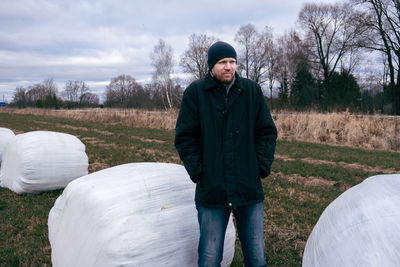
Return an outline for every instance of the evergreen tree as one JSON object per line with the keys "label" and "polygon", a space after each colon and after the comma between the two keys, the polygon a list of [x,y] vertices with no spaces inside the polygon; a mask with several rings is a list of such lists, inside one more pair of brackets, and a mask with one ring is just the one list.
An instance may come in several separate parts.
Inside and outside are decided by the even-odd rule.
{"label": "evergreen tree", "polygon": [[340,73],[336,72],[332,75],[331,82],[328,89],[328,99],[329,107],[336,110],[347,110],[345,109],[355,110],[359,108],[359,104],[361,99],[361,95],[360,88],[352,74],[345,70],[342,70]]}
{"label": "evergreen tree", "polygon": [[299,64],[298,68],[297,68],[295,77],[293,82],[291,86],[291,92],[290,96],[291,104],[298,110],[302,110],[310,107],[314,104],[317,88],[315,80],[305,64]]}
{"label": "evergreen tree", "polygon": [[361,104],[360,108],[361,112],[365,114],[368,113],[372,113],[374,109],[374,101],[373,96],[371,92],[367,90],[365,90],[361,92]]}

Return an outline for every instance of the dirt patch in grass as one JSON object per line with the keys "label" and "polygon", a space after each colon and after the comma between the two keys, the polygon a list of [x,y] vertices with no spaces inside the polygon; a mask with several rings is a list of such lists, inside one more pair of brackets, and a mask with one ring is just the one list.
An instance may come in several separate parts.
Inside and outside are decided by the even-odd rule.
{"label": "dirt patch in grass", "polygon": [[[107,143],[102,140],[99,139],[95,137],[82,137],[81,139],[85,144],[90,145],[88,144],[93,145],[105,148],[112,148],[117,149],[123,147],[116,144],[112,143]],[[124,148],[126,148],[125,146]]]}
{"label": "dirt patch in grass", "polygon": [[170,156],[169,159],[171,163],[181,164],[182,166],[183,162],[180,160],[179,156]]}
{"label": "dirt patch in grass", "polygon": [[81,140],[82,141],[85,143],[94,145],[95,144],[104,144],[104,141],[99,139],[95,137],[82,137]]}
{"label": "dirt patch in grass", "polygon": [[34,120],[33,121],[34,123],[46,125],[50,124],[52,123],[42,121]]}
{"label": "dirt patch in grass", "polygon": [[394,168],[384,168],[377,166],[374,167],[358,163],[357,163],[335,162],[326,160],[321,160],[309,158],[300,158],[302,159],[287,157],[289,156],[279,154],[275,154],[275,158],[280,159],[284,161],[293,161],[298,160],[312,164],[336,166],[339,166],[347,169],[354,170],[361,170],[374,173],[378,172],[386,174],[392,174],[397,172]]}
{"label": "dirt patch in grass", "polygon": [[384,168],[377,166],[374,167],[358,163],[356,163],[334,162],[325,160],[320,160],[309,158],[305,158],[300,160],[313,164],[323,164],[335,166],[339,166],[343,167],[347,169],[358,170],[362,170],[368,172],[379,172],[387,174],[391,174],[396,172],[397,171],[393,168]]}
{"label": "dirt patch in grass", "polygon": [[55,123],[40,121],[34,121],[35,123],[45,125],[50,125],[64,129],[78,130],[83,131],[89,131],[89,129],[85,127],[81,127],[75,126],[64,124],[59,123]]}
{"label": "dirt patch in grass", "polygon": [[109,135],[114,135],[114,133],[107,131],[95,129],[91,129],[91,131],[93,131],[102,135],[111,136]]}
{"label": "dirt patch in grass", "polygon": [[377,167],[373,167],[357,163],[349,163],[339,162],[338,164],[348,169],[353,169],[364,170],[370,172],[381,172],[387,174],[391,174],[396,173],[396,170],[393,168],[384,168],[376,166]]}
{"label": "dirt patch in grass", "polygon": [[171,153],[171,152],[155,149],[141,148],[134,154],[139,157],[145,155],[153,159],[166,159],[163,161],[167,162],[174,163],[180,163],[180,161],[179,157],[174,154]]}
{"label": "dirt patch in grass", "polygon": [[73,126],[68,124],[54,123],[39,121],[33,121],[36,123],[46,125],[52,125],[52,126],[64,129],[69,129],[79,131],[86,131],[84,132],[92,131],[98,133],[102,135],[111,136],[109,135],[114,135],[114,133],[107,131],[95,129],[90,129],[86,127],[77,126]]}
{"label": "dirt patch in grass", "polygon": [[154,139],[149,139],[137,136],[130,136],[130,138],[134,140],[138,140],[142,142],[151,143],[165,144],[166,142],[166,141]]}
{"label": "dirt patch in grass", "polygon": [[296,174],[286,175],[280,172],[276,173],[272,173],[272,176],[281,178],[291,183],[298,183],[308,187],[328,187],[332,186],[338,182],[334,181],[327,180],[321,177],[313,177],[315,176],[304,177],[298,174]]}
{"label": "dirt patch in grass", "polygon": [[78,130],[81,131],[89,131],[89,129],[85,127],[75,126],[65,124],[56,123],[52,124],[56,127],[58,127],[64,129]]}
{"label": "dirt patch in grass", "polygon": [[89,173],[97,172],[98,171],[109,168],[110,166],[109,164],[98,162],[94,162],[89,164]]}
{"label": "dirt patch in grass", "polygon": [[274,157],[276,158],[274,159],[280,159],[284,161],[293,161],[297,160],[297,159],[289,157],[285,155],[275,153]]}
{"label": "dirt patch in grass", "polygon": [[125,149],[133,149],[130,147],[126,147],[120,146],[116,144],[104,143],[99,143],[98,146],[104,148],[119,149],[121,149],[123,147]]}
{"label": "dirt patch in grass", "polygon": [[90,129],[85,127],[75,126],[65,124],[55,123],[54,126],[65,129],[78,130],[88,132],[86,131],[90,131],[98,133],[102,135],[111,136],[109,135],[114,135],[114,133],[107,131],[95,129]]}

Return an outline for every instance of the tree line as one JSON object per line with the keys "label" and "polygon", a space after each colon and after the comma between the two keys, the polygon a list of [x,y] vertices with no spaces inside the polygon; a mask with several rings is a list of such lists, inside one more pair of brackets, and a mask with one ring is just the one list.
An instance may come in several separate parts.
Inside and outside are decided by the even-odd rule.
{"label": "tree line", "polygon": [[65,108],[88,107],[94,107],[99,105],[99,96],[90,92],[90,90],[84,81],[67,81],[65,85],[65,89],[60,95],[58,92],[58,88],[53,79],[47,79],[42,82],[26,88],[22,87],[16,87],[13,98],[12,105],[22,108],[28,107],[49,108]]}
{"label": "tree line", "polygon": [[[350,0],[333,4],[305,4],[298,15],[297,27],[278,37],[274,36],[273,29],[267,26],[260,30],[251,24],[241,26],[235,34],[234,45],[238,53],[238,73],[242,76],[258,82],[262,87],[272,109],[284,109],[334,111],[348,110],[362,112],[382,112],[400,115],[400,87],[399,82],[400,40],[400,5],[398,0]],[[191,81],[204,77],[207,73],[207,51],[209,46],[220,38],[203,34],[191,34],[188,47],[180,57],[179,62],[174,62],[173,48],[161,39],[154,47],[150,55],[153,72],[151,83],[144,85],[139,84],[132,76],[124,74],[112,78],[104,94],[104,105],[110,107],[165,108],[179,107],[183,89]],[[41,88],[47,88],[49,81],[29,88],[16,88],[13,102],[46,107],[55,103],[58,97],[54,90],[44,89],[45,94],[36,92]],[[68,81],[61,96],[68,107],[98,105],[98,101],[83,81]],[[177,64],[187,78],[176,78],[174,71]],[[364,71],[367,66],[378,66],[372,71]]]}

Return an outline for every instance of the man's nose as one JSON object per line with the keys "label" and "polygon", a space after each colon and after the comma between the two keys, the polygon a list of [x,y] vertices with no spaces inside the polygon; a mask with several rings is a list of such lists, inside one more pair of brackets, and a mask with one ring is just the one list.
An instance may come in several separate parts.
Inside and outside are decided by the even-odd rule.
{"label": "man's nose", "polygon": [[232,63],[226,62],[228,63],[224,64],[224,68],[227,69],[231,69],[233,65]]}

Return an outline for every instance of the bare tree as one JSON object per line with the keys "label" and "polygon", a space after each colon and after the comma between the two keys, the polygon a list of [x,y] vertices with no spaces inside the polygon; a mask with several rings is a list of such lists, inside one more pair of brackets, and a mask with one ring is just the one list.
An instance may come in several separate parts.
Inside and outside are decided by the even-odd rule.
{"label": "bare tree", "polygon": [[53,79],[47,79],[42,82],[26,88],[21,87],[17,87],[14,96],[13,103],[19,107],[34,106],[42,108],[42,107],[47,108],[59,108],[59,100],[57,95],[58,89]]}
{"label": "bare tree", "polygon": [[270,27],[266,26],[260,34],[251,23],[247,25],[242,26],[237,33],[235,39],[241,46],[238,57],[238,66],[239,72],[244,72],[246,78],[251,79],[260,84],[267,82],[270,82],[272,77],[276,77],[274,73],[277,61],[275,44],[273,39],[272,30]]}
{"label": "bare tree", "polygon": [[[239,54],[238,59],[239,63],[238,66],[239,72],[244,72],[246,77],[260,84],[268,83],[271,100],[273,95],[273,88],[278,76],[278,58],[277,49],[273,38],[272,29],[266,25],[261,33],[256,30],[256,28],[251,24],[242,26],[236,34],[235,40],[241,45],[241,49],[239,49]],[[272,107],[272,100],[270,106]]]}
{"label": "bare tree", "polygon": [[51,78],[43,81],[43,85],[44,95],[47,96],[52,95],[50,96],[57,95],[58,91],[58,89],[53,79]]}
{"label": "bare tree", "polygon": [[[271,28],[265,27],[263,32],[259,36],[256,47],[256,53],[254,57],[254,66],[257,71],[253,79],[258,83],[262,84],[267,80],[269,87],[271,101],[273,96],[273,91],[274,83],[278,80],[279,68],[279,56],[277,47],[274,41]],[[270,105],[272,110],[272,100]]]}
{"label": "bare tree", "polygon": [[358,3],[365,11],[367,15],[366,19],[360,21],[365,23],[371,30],[369,37],[364,47],[382,52],[384,54],[389,72],[389,85],[393,102],[392,109],[392,113],[400,115],[400,86],[399,81],[400,75],[399,71],[400,57],[400,0],[352,0],[353,3]]}
{"label": "bare tree", "polygon": [[208,70],[207,59],[207,55],[209,47],[216,41],[216,37],[210,37],[205,34],[198,35],[192,34],[189,38],[189,47],[184,53],[181,58],[180,65],[184,72],[191,75],[191,81],[203,78],[207,74]]}
{"label": "bare tree", "polygon": [[15,90],[12,102],[18,107],[22,108],[26,107],[28,103],[27,104],[26,93],[26,89],[22,87],[17,87]]}
{"label": "bare tree", "polygon": [[122,74],[117,77],[113,78],[110,83],[106,88],[106,102],[105,100],[106,105],[111,106],[115,105],[119,106],[126,107],[130,97],[132,97],[134,91],[139,87],[141,87],[141,85],[137,83],[135,79],[129,75]]}
{"label": "bare tree", "polygon": [[332,5],[324,4],[306,4],[300,12],[298,20],[305,31],[310,50],[312,54],[311,62],[318,68],[318,73],[321,73],[321,77],[325,91],[329,91],[329,82],[332,75],[335,71],[344,55],[350,51],[350,49],[359,46],[362,36],[366,30],[365,24],[357,22],[354,18],[360,15],[355,12],[350,4],[345,3]]}
{"label": "bare tree", "polygon": [[43,85],[40,83],[31,86],[30,85],[26,93],[26,97],[27,103],[31,104],[30,105],[34,104],[38,101],[44,101],[45,97]]}
{"label": "bare tree", "polygon": [[86,96],[89,92],[90,91],[89,86],[87,86],[85,82],[81,81],[74,81],[68,80],[65,85],[65,90],[61,93],[64,98],[64,99],[79,106],[86,102],[87,96]]}
{"label": "bare tree", "polygon": [[99,104],[99,96],[90,92],[86,92],[80,96],[80,105],[83,106],[98,106]]}
{"label": "bare tree", "polygon": [[241,27],[236,34],[235,41],[239,43],[243,48],[239,50],[238,61],[238,72],[244,72],[245,78],[250,78],[250,71],[252,63],[251,56],[255,48],[256,40],[258,33],[254,25],[248,24]]}
{"label": "bare tree", "polygon": [[267,81],[272,85],[275,80],[276,75],[277,57],[275,44],[273,39],[272,30],[270,27],[266,26],[262,32],[260,33],[257,32],[256,37],[254,41],[253,47],[250,54],[250,74],[249,78],[255,81],[261,85]]}
{"label": "bare tree", "polygon": [[58,108],[58,100],[57,95],[58,89],[53,79],[47,79],[42,82],[29,87],[26,92],[25,96],[27,104],[30,106],[42,107],[49,108],[53,107]]}
{"label": "bare tree", "polygon": [[290,30],[278,39],[277,44],[279,64],[279,79],[281,82],[285,79],[287,79],[287,82],[290,86],[293,82],[300,63],[301,65],[304,62],[308,61],[309,56],[309,52],[306,45],[295,30]]}
{"label": "bare tree", "polygon": [[153,82],[159,86],[163,93],[162,95],[165,109],[174,107],[174,99],[176,100],[177,96],[174,93],[174,89],[172,77],[173,69],[174,65],[173,60],[173,54],[172,47],[166,44],[164,40],[160,39],[158,43],[154,48],[150,56],[152,62],[152,66],[155,68],[155,72],[153,74]]}

